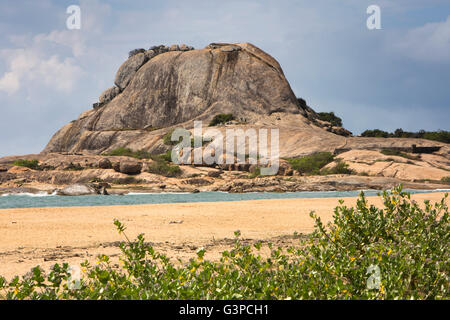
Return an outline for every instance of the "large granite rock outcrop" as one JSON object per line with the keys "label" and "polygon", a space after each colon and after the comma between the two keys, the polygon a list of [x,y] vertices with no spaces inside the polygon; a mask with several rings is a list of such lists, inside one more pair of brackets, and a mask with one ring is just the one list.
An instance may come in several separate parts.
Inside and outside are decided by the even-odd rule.
{"label": "large granite rock outcrop", "polygon": [[[314,111],[309,107],[301,105],[292,90],[278,62],[268,54],[250,43],[226,44],[213,43],[203,49],[195,50],[189,46],[155,46],[144,52],[140,49],[133,51],[129,58],[118,70],[115,81],[116,87],[110,88],[101,95],[100,102],[95,104],[95,109],[85,112],[75,121],[65,126],[56,133],[46,147],[43,152],[78,152],[98,154],[116,147],[132,145],[138,149],[154,147],[165,132],[152,132],[158,129],[178,125],[186,127],[187,123],[196,120],[204,120],[207,124],[216,115],[222,113],[232,113],[236,119],[243,119],[252,125],[265,117],[281,113],[295,116],[295,128],[307,132],[307,136],[314,136],[316,132],[325,139],[333,140],[335,135],[313,125]],[[276,119],[289,118],[277,116]],[[335,144],[342,143],[336,140]]]}

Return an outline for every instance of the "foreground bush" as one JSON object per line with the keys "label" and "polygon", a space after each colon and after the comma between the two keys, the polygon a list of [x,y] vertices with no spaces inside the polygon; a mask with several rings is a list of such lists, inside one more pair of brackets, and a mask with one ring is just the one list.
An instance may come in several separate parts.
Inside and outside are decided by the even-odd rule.
{"label": "foreground bush", "polygon": [[[398,187],[390,194],[383,192],[384,208],[369,206],[362,192],[355,208],[350,208],[342,204],[335,209],[334,220],[326,226],[311,212],[312,217],[315,221],[315,231],[305,240],[301,240],[297,248],[282,249],[267,245],[270,250],[269,256],[261,254],[262,244],[258,243],[251,247],[242,243],[237,232],[234,249],[223,252],[221,259],[217,262],[205,260],[205,249],[198,249],[196,258],[177,267],[165,256],[156,252],[150,245],[146,244],[142,235],[132,242],[128,240],[120,244],[122,254],[120,268],[113,268],[109,257],[101,256],[95,267],[86,262],[82,264],[83,270],[80,282],[71,280],[68,265],[55,265],[50,273],[46,276],[38,266],[21,279],[17,277],[8,283],[0,278],[0,297],[10,299],[449,299],[449,223],[448,208],[445,203],[447,196],[439,203],[433,205],[426,201],[423,209]],[[125,226],[115,220],[119,232],[124,234]],[[79,289],[71,289],[74,281]]]}

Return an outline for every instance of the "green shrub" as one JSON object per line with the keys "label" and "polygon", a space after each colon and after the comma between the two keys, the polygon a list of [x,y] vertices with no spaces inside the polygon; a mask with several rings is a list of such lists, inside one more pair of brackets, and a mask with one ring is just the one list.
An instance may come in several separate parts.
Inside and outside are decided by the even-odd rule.
{"label": "green shrub", "polygon": [[[210,143],[212,141],[207,139],[209,138],[206,138],[200,137],[201,141],[201,146],[204,146]],[[196,147],[194,145],[195,139],[193,136],[191,139],[191,148],[192,148]]]}
{"label": "green shrub", "polygon": [[449,183],[450,185],[450,176],[446,176],[448,177],[444,177],[440,180],[445,183]]}
{"label": "green shrub", "polygon": [[122,147],[118,147],[120,148],[117,148],[108,153],[103,154],[105,155],[112,156],[132,156],[130,155],[134,152],[131,149]]}
{"label": "green shrub", "polygon": [[120,184],[124,185],[131,184],[138,184],[143,183],[143,181],[142,179],[138,179],[134,177],[124,177],[122,178],[118,178],[113,180],[112,183],[121,185]]}
{"label": "green shrub", "polygon": [[[235,232],[234,246],[231,250],[223,252],[219,261],[205,260],[205,248],[198,249],[196,258],[175,264],[165,255],[157,252],[146,241],[142,234],[131,242],[125,233],[126,227],[118,221],[114,221],[118,231],[127,240],[120,243],[120,264],[116,268],[108,256],[101,255],[94,266],[87,262],[82,263],[82,278],[78,281],[71,280],[68,264],[55,264],[46,275],[39,266],[23,277],[16,277],[9,282],[0,277],[0,299],[82,299],[97,300],[120,299],[173,299],[182,300],[215,299],[219,300],[238,299],[411,299],[449,299],[449,253],[448,246],[450,235],[448,208],[445,203],[447,196],[434,205],[426,201],[421,207],[398,187],[390,193],[383,192],[383,208],[370,205],[362,192],[355,207],[347,207],[340,200],[340,206],[335,208],[333,219],[326,227],[312,211],[311,216],[315,222],[314,232],[306,238],[297,236],[299,243],[297,247],[283,248],[274,248],[271,242],[263,246],[262,241],[251,245],[242,242],[239,231]],[[261,254],[267,248],[269,255]],[[75,289],[70,288],[74,284],[79,286]]]}
{"label": "green shrub", "polygon": [[446,131],[440,130],[439,131],[433,132],[424,132],[422,136],[423,139],[425,139],[437,141],[446,143],[450,143],[450,131]]}
{"label": "green shrub", "polygon": [[352,174],[355,172],[354,171],[350,169],[348,164],[341,160],[339,160],[334,167],[333,167],[329,169],[323,169],[321,170],[321,174],[325,175],[332,174]]}
{"label": "green shrub", "polygon": [[172,162],[171,155],[172,150],[169,150],[165,153],[156,155],[153,155],[152,154],[151,159],[155,161]]}
{"label": "green shrub", "polygon": [[34,170],[38,170],[40,169],[38,160],[26,160],[21,159],[14,161],[12,164],[16,166],[20,166],[29,168]]}
{"label": "green shrub", "polygon": [[71,161],[69,164],[64,170],[69,171],[81,171],[85,169],[85,168],[78,163],[74,164]]}
{"label": "green shrub", "polygon": [[415,156],[410,155],[401,151],[393,149],[382,149],[380,152],[385,155],[392,156],[397,156],[412,160],[418,160],[419,158]]}
{"label": "green shrub", "polygon": [[107,153],[103,155],[110,156],[126,156],[135,158],[140,159],[149,159],[153,156],[150,153],[144,150],[140,150],[134,151],[128,148],[120,147],[115,149],[108,153]]}
{"label": "green shrub", "polygon": [[262,176],[261,175],[261,170],[259,167],[257,168],[252,172],[247,176],[252,179],[258,177]]}
{"label": "green shrub", "polygon": [[343,126],[342,119],[334,114],[334,112],[319,112],[317,114],[320,120],[329,122],[334,126],[342,127]]}
{"label": "green shrub", "polygon": [[361,134],[362,137],[379,137],[386,138],[390,137],[390,133],[387,132],[382,130],[376,129],[372,130],[366,130],[363,132]]}
{"label": "green shrub", "polygon": [[286,159],[290,164],[293,169],[298,171],[304,174],[316,174],[316,175],[320,174],[320,171],[324,166],[333,161],[335,156],[329,152],[321,152],[299,158],[290,158]]}
{"label": "green shrub", "polygon": [[233,120],[235,119],[232,113],[228,114],[219,114],[214,117],[209,124],[209,126],[215,126],[219,124],[223,124]]}
{"label": "green shrub", "polygon": [[178,144],[179,142],[170,140],[175,129],[171,129],[164,135],[162,139],[164,144],[170,146]]}
{"label": "green shrub", "polygon": [[155,161],[148,165],[148,171],[151,173],[162,175],[168,177],[174,177],[179,176],[182,172],[179,166],[175,165],[170,165],[165,161]]}

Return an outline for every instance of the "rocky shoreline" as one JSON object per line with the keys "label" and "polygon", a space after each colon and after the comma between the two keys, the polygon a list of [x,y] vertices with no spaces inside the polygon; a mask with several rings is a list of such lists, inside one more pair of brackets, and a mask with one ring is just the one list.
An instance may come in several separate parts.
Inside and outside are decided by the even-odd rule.
{"label": "rocky shoreline", "polygon": [[352,175],[340,175],[297,177],[284,177],[280,176],[268,177],[249,178],[243,174],[234,176],[225,175],[224,177],[215,178],[205,175],[188,178],[172,178],[165,181],[154,181],[154,183],[108,184],[110,183],[77,182],[66,185],[58,185],[31,181],[18,186],[8,186],[4,184],[0,186],[0,195],[11,194],[40,194],[72,196],[83,195],[121,195],[129,193],[175,193],[220,192],[239,193],[262,192],[272,192],[335,191],[376,190],[387,190],[401,183],[407,189],[428,190],[449,189],[449,184],[408,182],[393,178],[379,177],[368,177]]}
{"label": "rocky shoreline", "polygon": [[[180,165],[175,176],[169,176],[149,170],[157,161],[150,159],[137,159],[125,156],[80,155],[56,153],[5,157],[0,159],[0,194],[23,193],[37,194],[42,193],[64,195],[109,194],[124,194],[130,192],[227,192],[234,193],[259,192],[337,191],[347,191],[367,189],[382,190],[401,184],[406,188],[426,190],[447,189],[450,185],[443,177],[450,175],[448,163],[445,157],[434,155],[424,155],[414,161],[399,157],[387,157],[375,151],[357,150],[338,155],[340,161],[345,161],[352,170],[352,174],[304,175],[293,169],[287,161],[280,159],[280,168],[276,176],[259,176],[252,166],[248,164],[206,166]],[[29,159],[25,161],[36,164],[35,168],[13,165],[20,159]],[[435,179],[422,179],[427,177]]]}

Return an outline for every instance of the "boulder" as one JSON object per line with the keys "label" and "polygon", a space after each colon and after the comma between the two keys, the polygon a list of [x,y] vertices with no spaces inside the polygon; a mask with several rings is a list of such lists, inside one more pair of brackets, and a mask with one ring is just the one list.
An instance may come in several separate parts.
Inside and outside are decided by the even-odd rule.
{"label": "boulder", "polygon": [[180,47],[178,45],[174,44],[175,45],[171,45],[169,48],[169,51],[179,51],[180,49]]}
{"label": "boulder", "polygon": [[94,110],[98,110],[100,108],[104,106],[104,104],[99,102],[97,102],[93,104],[93,108]]}
{"label": "boulder", "polygon": [[111,185],[109,183],[105,182],[101,182],[97,184],[100,188],[111,188]]}
{"label": "boulder", "polygon": [[210,171],[208,172],[208,176],[211,177],[217,178],[220,177],[223,172],[222,170],[213,170],[215,171]]}
{"label": "boulder", "polygon": [[120,172],[120,162],[115,162],[112,164],[112,168],[115,170],[113,171]]}
{"label": "boulder", "polygon": [[137,174],[141,173],[142,167],[142,163],[133,161],[121,161],[120,164],[120,172],[126,174]]}
{"label": "boulder", "polygon": [[240,163],[242,164],[237,164],[237,170],[240,171],[248,172],[250,167],[250,164],[248,163]]}
{"label": "boulder", "polygon": [[114,87],[109,88],[102,92],[100,96],[99,97],[99,101],[101,104],[105,104],[109,102],[115,98],[120,92],[120,90],[118,87],[114,86]]}
{"label": "boulder", "polygon": [[112,168],[112,164],[110,160],[106,158],[102,159],[98,162],[98,167],[102,169],[110,169]]}
{"label": "boulder", "polygon": [[145,51],[145,49],[141,48],[139,49],[135,49],[129,52],[129,58],[130,58],[135,55],[140,53],[144,53]]}
{"label": "boulder", "polygon": [[85,184],[72,184],[62,189],[57,191],[57,195],[71,196],[92,195],[100,193],[93,187]]}
{"label": "boulder", "polygon": [[331,127],[329,131],[335,134],[346,137],[353,135],[351,134],[353,133],[346,129],[341,127],[337,127],[333,126],[334,127]]}
{"label": "boulder", "polygon": [[145,56],[147,60],[149,60],[158,55],[157,51],[156,53],[155,50],[148,50],[145,52]]}
{"label": "boulder", "polygon": [[147,60],[145,53],[139,53],[127,59],[121,66],[116,74],[115,81],[115,85],[123,91],[127,86],[136,73]]}
{"label": "boulder", "polygon": [[169,47],[168,47],[164,45],[160,45],[156,46],[152,46],[149,50],[154,50],[157,54],[161,54],[169,51]]}
{"label": "boulder", "polygon": [[182,44],[179,46],[179,50],[184,51],[188,51],[190,50],[189,46],[186,45],[186,44]]}
{"label": "boulder", "polygon": [[1,172],[0,175],[0,183],[3,183],[17,178],[17,175],[12,173],[6,172]]}
{"label": "boulder", "polygon": [[109,194],[106,189],[106,187],[102,187],[101,194],[104,195],[109,195]]}

